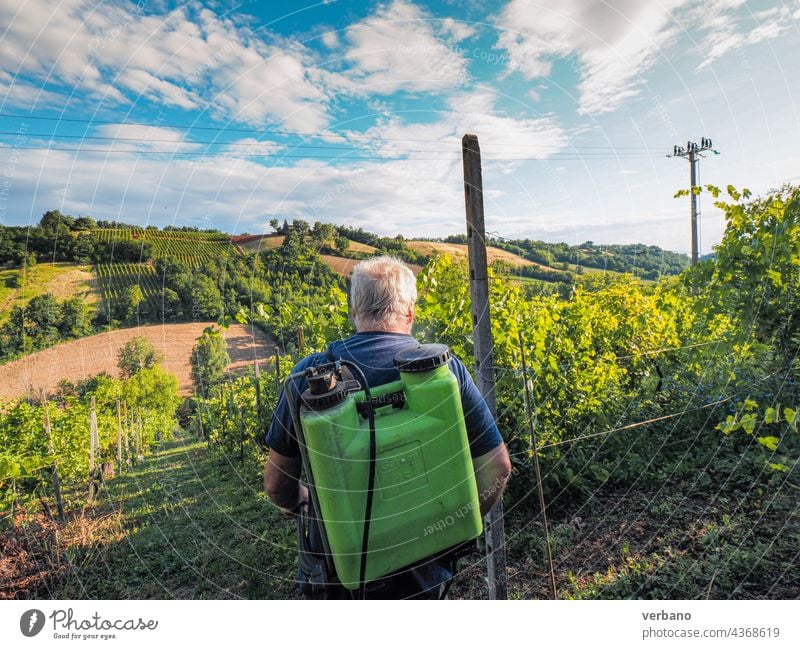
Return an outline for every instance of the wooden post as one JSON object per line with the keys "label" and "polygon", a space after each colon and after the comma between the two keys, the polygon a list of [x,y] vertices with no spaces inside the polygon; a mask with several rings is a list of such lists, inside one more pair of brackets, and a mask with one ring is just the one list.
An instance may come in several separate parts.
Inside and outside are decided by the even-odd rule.
{"label": "wooden post", "polygon": [[519,346],[524,386],[523,396],[525,409],[530,431],[530,441],[531,451],[533,455],[535,475],[537,481],[543,530],[550,577],[552,595],[554,600],[558,599],[554,564],[550,540],[542,475],[539,461],[536,428],[533,420],[530,389],[524,345],[521,331],[518,331]]}
{"label": "wooden post", "polygon": [[254,362],[255,397],[256,403],[256,426],[257,430],[260,430],[262,417],[261,416],[261,394],[260,375],[260,371],[257,359]]}
{"label": "wooden post", "polygon": [[298,328],[298,341],[299,347],[301,354],[302,354],[305,347],[304,334],[304,329],[302,325],[301,324]]}
{"label": "wooden post", "polygon": [[120,400],[116,399],[117,428],[117,462],[118,470],[121,474],[122,470],[122,435],[121,412]]}
{"label": "wooden post", "polygon": [[[477,136],[466,134],[462,140],[462,147],[470,285],[476,379],[476,385],[483,396],[492,414],[496,419],[496,407],[493,344],[489,307],[489,292],[480,150]],[[490,599],[507,599],[507,580],[503,512],[502,499],[498,501],[484,519],[487,559],[489,594]]]}
{"label": "wooden post", "polygon": [[89,501],[93,500],[95,495],[95,476],[96,468],[95,445],[95,441],[97,438],[97,426],[95,396],[92,394],[90,406],[90,455],[89,478]]}
{"label": "wooden post", "polygon": [[244,429],[245,431],[244,420],[244,416],[243,409],[239,406],[240,431],[240,463],[244,463],[244,440],[245,436]]}
{"label": "wooden post", "polygon": [[137,408],[137,458],[144,458],[144,449],[143,428],[141,414],[141,409]]}
{"label": "wooden post", "polygon": [[276,351],[275,358],[275,374],[276,396],[276,403],[281,390],[280,362],[280,356]]}
{"label": "wooden post", "polygon": [[124,412],[124,444],[126,465],[126,469],[133,465],[131,458],[129,434],[130,426],[128,418],[127,401],[123,402]]}
{"label": "wooden post", "polygon": [[[57,466],[57,463],[54,458],[52,469],[52,479],[58,517],[60,522],[64,522],[64,514],[63,503]],[[54,450],[48,404],[44,390],[42,388],[41,393],[41,400],[44,410],[44,420],[45,430],[48,441],[48,453],[53,456]]]}

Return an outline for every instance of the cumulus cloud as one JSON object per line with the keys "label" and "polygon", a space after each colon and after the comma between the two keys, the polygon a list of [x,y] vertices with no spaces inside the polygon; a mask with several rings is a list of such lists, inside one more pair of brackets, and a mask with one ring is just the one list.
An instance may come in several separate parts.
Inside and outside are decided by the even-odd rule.
{"label": "cumulus cloud", "polygon": [[529,79],[545,77],[551,73],[553,61],[573,57],[578,75],[579,113],[593,115],[615,110],[640,92],[645,73],[661,58],[675,55],[671,48],[689,30],[696,30],[696,47],[702,58],[698,68],[705,67],[731,50],[779,36],[791,26],[791,9],[781,6],[754,13],[747,8],[744,0],[665,0],[661,2],[643,2],[639,0],[609,0],[602,2],[591,0],[510,0],[496,21],[500,33],[496,44],[509,55],[509,70],[519,72]]}
{"label": "cumulus cloud", "polygon": [[404,0],[394,0],[389,4],[382,5],[369,17],[348,27],[345,33],[347,45],[344,55],[349,67],[341,81],[347,90],[357,94],[391,94],[399,91],[438,91],[456,88],[468,80],[467,59],[448,44],[448,39],[459,40],[472,35],[469,27],[455,21],[440,21],[432,18],[415,5]]}
{"label": "cumulus cloud", "polygon": [[[315,68],[313,53],[295,41],[284,39],[265,31],[252,32],[245,19],[221,16],[192,0],[169,12],[143,12],[136,3],[95,3],[90,0],[64,0],[55,7],[46,0],[27,0],[19,12],[9,3],[0,4],[0,23],[7,25],[0,54],[0,71],[24,87],[36,83],[51,90],[57,87],[66,94],[87,92],[113,104],[131,104],[142,98],[185,109],[200,108],[255,125],[279,122],[288,128],[317,129],[327,124],[327,97],[319,85],[319,72]],[[3,101],[15,99],[21,92],[8,90]]]}
{"label": "cumulus cloud", "polygon": [[791,8],[784,5],[772,7],[758,12],[747,11],[744,0],[713,0],[693,8],[689,15],[705,33],[703,38],[699,39],[697,47],[703,60],[697,66],[699,70],[710,65],[730,52],[747,45],[752,45],[775,38],[792,28]]}
{"label": "cumulus cloud", "polygon": [[441,20],[441,30],[455,42],[459,42],[470,38],[476,34],[476,29],[471,25],[465,22],[459,21],[449,17]]}
{"label": "cumulus cloud", "polygon": [[661,48],[676,35],[676,27],[670,24],[670,12],[686,0],[668,0],[660,3],[642,2],[638,0],[611,0],[602,3],[591,0],[568,0],[538,3],[527,0],[511,0],[500,15],[497,26],[501,30],[497,44],[509,54],[509,68],[520,72],[529,79],[550,75],[553,59],[575,56],[579,64],[580,79],[578,87],[580,94],[579,113],[598,114],[618,108],[625,100],[637,94],[641,73],[654,63]]}
{"label": "cumulus cloud", "polygon": [[[456,232],[463,229],[463,189],[460,136],[465,132],[479,132],[484,154],[484,173],[488,201],[498,197],[499,175],[520,166],[515,148],[509,157],[509,143],[539,146],[537,157],[543,157],[564,145],[566,138],[553,115],[521,120],[496,113],[497,95],[484,91],[455,95],[439,118],[426,124],[409,124],[391,120],[366,132],[375,144],[365,148],[366,140],[357,140],[366,153],[377,153],[375,159],[331,162],[322,160],[282,161],[278,154],[265,161],[252,156],[274,154],[279,145],[247,138],[237,140],[220,149],[226,156],[152,156],[146,149],[137,154],[81,154],[59,151],[19,150],[12,205],[20,214],[35,214],[56,207],[70,213],[89,213],[102,218],[116,218],[141,223],[217,226],[227,230],[265,231],[270,218],[301,218],[357,225],[382,234],[424,236]],[[171,140],[175,144],[160,144],[157,150],[193,146],[171,129],[108,125],[102,132],[108,136],[135,137],[156,146],[154,140]],[[120,141],[118,151],[126,149]]]}

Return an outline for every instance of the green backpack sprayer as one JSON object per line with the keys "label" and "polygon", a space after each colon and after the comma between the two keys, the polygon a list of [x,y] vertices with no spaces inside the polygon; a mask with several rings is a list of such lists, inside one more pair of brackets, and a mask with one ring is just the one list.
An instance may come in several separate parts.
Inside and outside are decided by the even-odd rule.
{"label": "green backpack sprayer", "polygon": [[[322,541],[342,584],[349,590],[363,589],[367,583],[475,538],[483,531],[478,496],[457,380],[449,368],[450,352],[445,344],[414,345],[398,353],[394,360],[400,379],[371,389],[359,367],[347,360],[335,361],[287,377],[286,384],[306,377],[309,387],[302,393],[299,412],[292,398],[288,399],[299,441],[305,474],[320,522]],[[346,379],[343,370],[359,380]]]}

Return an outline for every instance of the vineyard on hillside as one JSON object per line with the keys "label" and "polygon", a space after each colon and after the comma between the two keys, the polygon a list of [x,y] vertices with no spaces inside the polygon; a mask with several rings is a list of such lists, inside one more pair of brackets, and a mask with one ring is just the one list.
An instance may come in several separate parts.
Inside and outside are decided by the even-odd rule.
{"label": "vineyard on hillside", "polygon": [[124,241],[151,245],[153,259],[161,258],[170,256],[192,267],[199,266],[213,259],[224,259],[239,252],[231,241],[229,236],[221,233],[211,233],[184,231],[170,231],[128,228],[117,229],[97,229],[92,232],[99,242]]}
{"label": "vineyard on hillside", "polygon": [[[505,276],[502,265],[490,270],[489,311],[492,325],[498,423],[511,454],[514,472],[504,499],[509,595],[520,598],[550,598],[553,581],[559,598],[791,598],[800,593],[800,521],[797,516],[798,468],[800,461],[800,188],[788,186],[762,199],[748,200],[747,192],[706,187],[726,215],[727,228],[715,256],[678,275],[653,282],[617,273],[597,273],[554,290]],[[245,376],[217,375],[176,409],[177,402],[159,405],[151,386],[103,378],[49,395],[50,407],[35,398],[6,403],[0,423],[0,440],[8,450],[0,461],[0,515],[17,538],[27,538],[23,512],[52,511],[51,468],[58,462],[83,498],[88,458],[91,396],[95,397],[100,438],[98,456],[112,463],[116,456],[115,399],[140,412],[149,435],[146,445],[159,450],[130,481],[110,486],[107,506],[130,514],[112,536],[134,543],[137,554],[101,535],[87,543],[103,560],[71,566],[25,593],[84,596],[76,584],[92,584],[110,598],[164,593],[141,582],[143,571],[170,564],[159,588],[192,596],[257,597],[290,596],[291,584],[273,577],[293,574],[294,553],[290,524],[269,515],[263,492],[264,435],[283,380],[299,358],[351,333],[345,278],[329,268],[302,224],[289,228],[282,243],[249,259],[239,255],[194,272],[179,261],[159,259],[152,265],[174,314],[185,317],[202,308],[211,320],[255,323],[270,334],[283,353]],[[470,367],[474,353],[468,266],[461,256],[435,255],[417,274],[418,297],[413,334],[423,342],[443,342]],[[465,559],[453,595],[466,598],[486,597],[485,565],[477,552]],[[206,522],[211,540],[197,547],[197,535],[178,528],[188,520]],[[47,567],[54,551],[49,543],[24,549]],[[45,425],[46,411],[62,439],[51,453]],[[145,290],[134,265],[128,288],[108,286],[125,294]],[[202,557],[192,581],[185,575],[185,556]],[[179,429],[175,446],[157,446],[156,437]],[[543,530],[539,483],[550,530]],[[169,487],[168,476],[177,472],[187,480]],[[269,575],[254,566],[268,555]],[[547,546],[554,556],[553,575],[548,574]],[[537,456],[543,473],[539,482],[533,464]],[[137,490],[130,505],[126,489]]]}
{"label": "vineyard on hillside", "polygon": [[146,263],[109,263],[107,264],[97,264],[96,269],[99,284],[101,288],[104,302],[104,309],[109,312],[115,305],[121,303],[125,298],[128,291],[133,287],[138,287],[141,291],[143,301],[156,313],[160,302],[160,290],[157,277],[153,265]]}

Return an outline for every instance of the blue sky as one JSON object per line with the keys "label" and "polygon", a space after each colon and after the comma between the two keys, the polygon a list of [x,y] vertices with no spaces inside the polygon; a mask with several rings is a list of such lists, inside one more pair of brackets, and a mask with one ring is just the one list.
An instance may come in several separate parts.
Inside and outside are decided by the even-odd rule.
{"label": "blue sky", "polygon": [[[142,224],[213,226],[234,233],[267,231],[271,217],[344,223],[389,235],[439,236],[464,230],[460,138],[466,131],[478,134],[483,152],[487,229],[503,236],[596,243],[641,242],[689,252],[688,198],[672,199],[675,191],[688,185],[688,162],[665,157],[675,144],[710,136],[721,154],[700,161],[700,182],[746,186],[758,194],[800,178],[800,71],[800,0],[745,2],[741,0],[539,0],[267,3],[47,0],[0,0],[0,223],[35,223],[47,208]],[[722,234],[722,214],[706,199],[701,200],[701,250],[706,253]]]}

